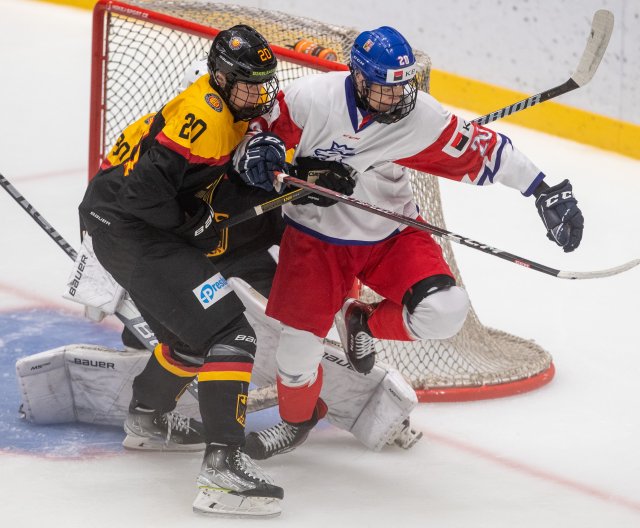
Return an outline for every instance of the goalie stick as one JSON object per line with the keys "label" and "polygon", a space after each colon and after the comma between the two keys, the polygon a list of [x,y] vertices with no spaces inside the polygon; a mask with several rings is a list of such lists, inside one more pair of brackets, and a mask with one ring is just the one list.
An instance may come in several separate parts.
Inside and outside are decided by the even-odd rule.
{"label": "goalie stick", "polygon": [[[127,293],[115,313],[119,320],[131,331],[148,350],[152,352],[158,343],[154,333],[143,318],[132,300]],[[21,193],[0,172],[0,184],[8,193],[70,258],[75,261],[77,256],[77,252],[54,227],[49,224]],[[249,391],[247,406],[247,412],[253,412],[277,405],[277,397],[275,385]],[[197,398],[197,384],[194,380],[188,387],[192,395]],[[296,197],[291,198],[296,192],[289,193],[289,200]],[[287,194],[275,199],[284,199]]]}
{"label": "goalie stick", "polygon": [[346,204],[395,221],[401,224],[413,227],[453,242],[473,248],[525,267],[560,278],[569,279],[583,279],[600,278],[615,275],[628,270],[640,264],[640,259],[635,259],[617,267],[595,271],[578,272],[558,270],[538,263],[456,234],[444,229],[376,206],[339,193],[335,191],[292,177],[282,173],[278,173],[277,178],[280,182],[289,184],[338,201]]}
{"label": "goalie stick", "polygon": [[587,84],[593,77],[600,63],[608,45],[613,30],[614,16],[609,10],[597,10],[594,15],[587,43],[575,72],[565,83],[531,96],[523,100],[480,117],[473,121],[483,126],[492,122],[538,104],[557,97]]}

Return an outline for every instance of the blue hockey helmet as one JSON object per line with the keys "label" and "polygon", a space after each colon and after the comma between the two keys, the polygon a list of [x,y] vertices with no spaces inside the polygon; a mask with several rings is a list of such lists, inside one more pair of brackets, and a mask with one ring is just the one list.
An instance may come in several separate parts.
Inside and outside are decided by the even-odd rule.
{"label": "blue hockey helmet", "polygon": [[[350,67],[354,82],[358,104],[365,109],[374,113],[376,120],[387,123],[398,121],[407,115],[415,106],[417,95],[417,83],[415,78],[417,71],[415,56],[407,40],[394,28],[384,26],[377,29],[361,33],[356,39],[351,51]],[[381,87],[391,87],[396,95],[393,104],[381,104]],[[360,73],[364,81],[358,82],[356,73]],[[389,93],[388,89],[384,92]]]}

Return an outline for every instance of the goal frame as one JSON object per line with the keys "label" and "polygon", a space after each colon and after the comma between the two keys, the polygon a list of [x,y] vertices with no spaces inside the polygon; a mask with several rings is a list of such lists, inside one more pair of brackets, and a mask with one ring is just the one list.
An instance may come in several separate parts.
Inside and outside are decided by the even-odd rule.
{"label": "goal frame", "polygon": [[[111,14],[124,16],[143,22],[151,22],[155,25],[211,40],[219,33],[219,29],[123,2],[111,0],[99,0],[94,8],[93,19],[90,113],[90,130],[88,164],[88,178],[91,179],[97,172],[102,161],[111,145],[105,144],[108,139],[106,134],[107,104],[107,66],[110,52],[106,29]],[[551,359],[544,370],[518,379],[514,376],[496,383],[480,383],[473,385],[460,386],[456,385],[446,386],[440,385],[421,388],[413,385],[420,402],[455,402],[488,399],[509,396],[530,391],[542,387],[553,379],[556,370]],[[314,69],[319,72],[348,70],[348,65],[297,52],[272,42],[271,47],[278,58],[293,64]],[[473,323],[482,327],[488,333],[488,338],[508,336],[507,344],[512,343],[514,347],[525,340],[497,330],[489,329],[481,324],[472,309]],[[454,260],[452,268],[457,267]]]}

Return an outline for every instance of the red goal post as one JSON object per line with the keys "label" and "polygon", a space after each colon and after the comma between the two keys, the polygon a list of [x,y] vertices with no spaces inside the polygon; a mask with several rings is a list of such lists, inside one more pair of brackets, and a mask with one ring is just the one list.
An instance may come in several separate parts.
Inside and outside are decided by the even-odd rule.
{"label": "red goal post", "polygon": [[[89,164],[89,177],[93,176],[105,154],[126,126],[143,115],[155,111],[176,94],[184,71],[194,60],[204,58],[210,47],[212,38],[222,29],[241,23],[252,25],[267,38],[279,60],[278,75],[282,87],[295,78],[311,73],[346,69],[350,47],[359,30],[324,23],[275,11],[202,1],[131,0],[126,2],[100,0],[95,7],[93,21]],[[553,378],[554,368],[551,356],[534,342],[482,325],[472,307],[462,331],[449,340],[414,342],[377,341],[378,359],[397,368],[414,387],[420,401],[463,401],[499,397],[525,392],[542,386]],[[416,202],[422,211],[428,211],[430,223],[445,228],[437,177],[412,171],[412,183]],[[296,43],[304,39],[335,51],[337,63],[292,50]],[[416,50],[420,89],[429,91],[430,61],[428,55]],[[449,241],[438,240],[459,285],[463,284]],[[362,296],[368,300],[376,300],[374,292],[365,291]]]}

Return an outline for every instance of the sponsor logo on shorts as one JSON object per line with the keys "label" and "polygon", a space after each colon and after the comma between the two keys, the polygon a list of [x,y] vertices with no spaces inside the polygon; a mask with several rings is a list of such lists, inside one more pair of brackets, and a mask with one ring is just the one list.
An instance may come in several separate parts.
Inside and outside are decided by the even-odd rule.
{"label": "sponsor logo on shorts", "polygon": [[221,97],[216,94],[210,93],[205,95],[205,100],[207,104],[217,112],[221,112],[223,109],[223,103]]}
{"label": "sponsor logo on shorts", "polygon": [[198,286],[192,291],[204,309],[207,309],[216,303],[225,296],[233,291],[223,276],[219,272]]}

